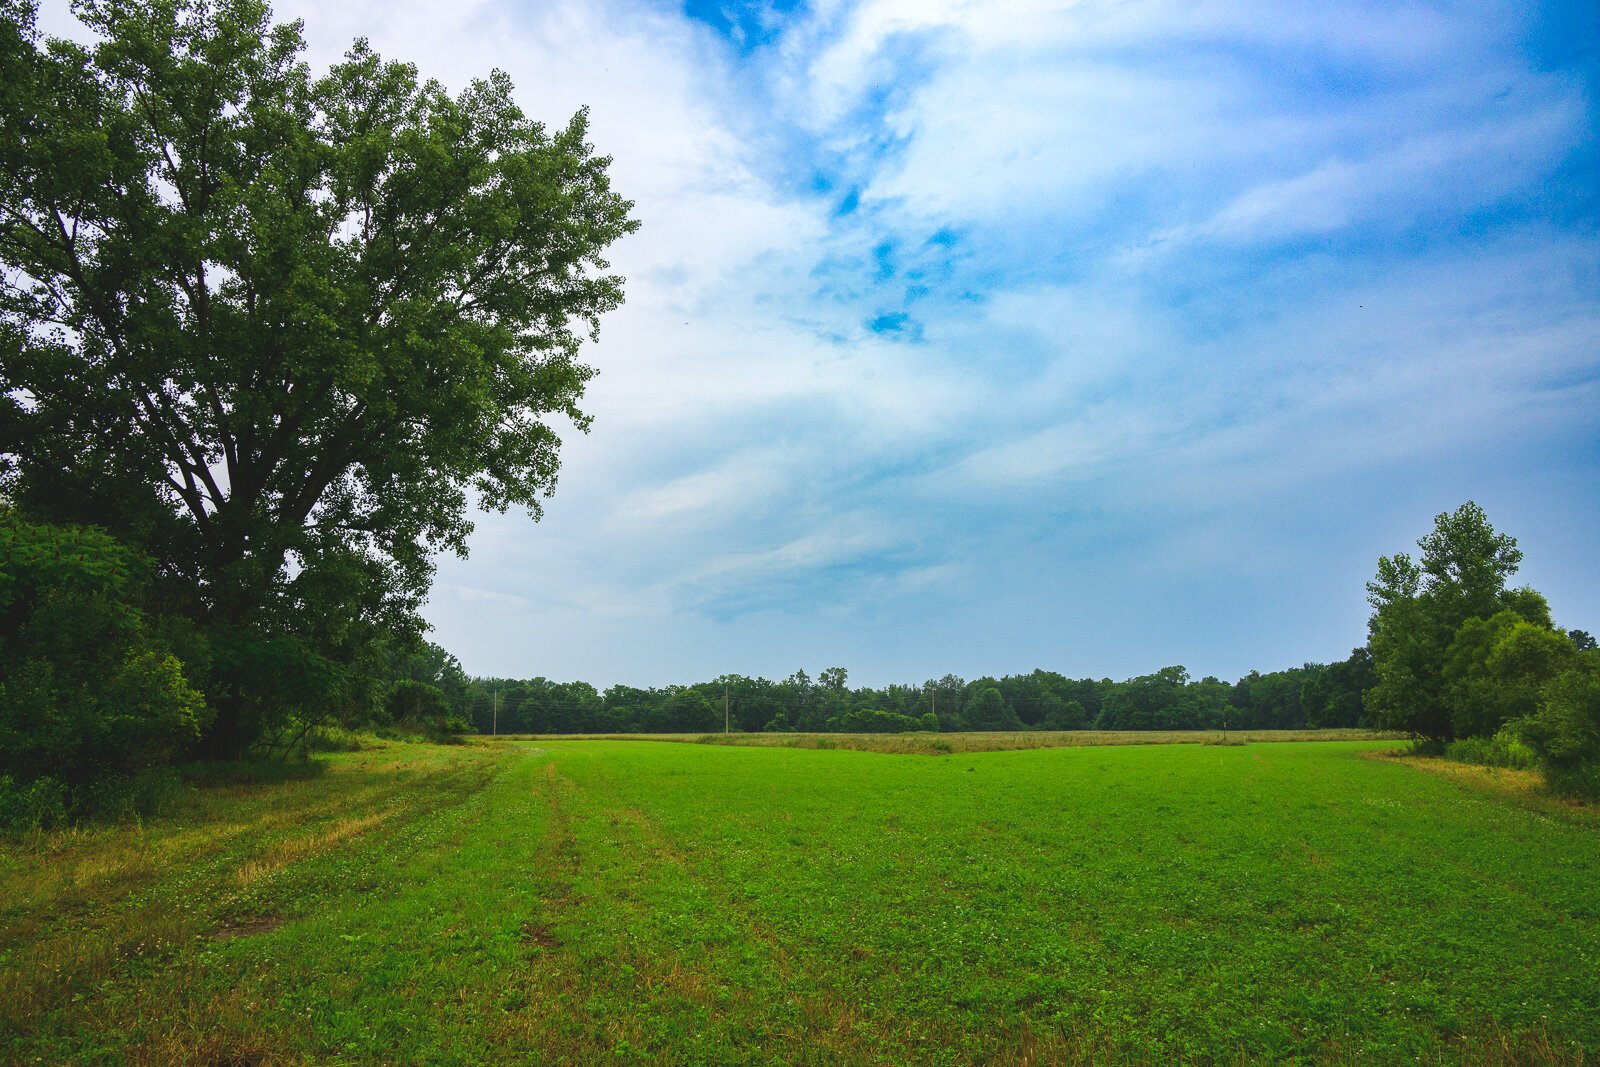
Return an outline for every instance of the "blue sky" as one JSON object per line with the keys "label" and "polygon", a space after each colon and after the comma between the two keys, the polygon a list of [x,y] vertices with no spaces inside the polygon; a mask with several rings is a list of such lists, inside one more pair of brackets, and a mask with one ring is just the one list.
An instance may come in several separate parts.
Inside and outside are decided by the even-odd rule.
{"label": "blue sky", "polygon": [[427,617],[470,672],[649,685],[843,665],[858,684],[1048,670],[1121,678],[1173,664],[1224,677],[1341,657],[1365,638],[1364,586],[1379,555],[1412,548],[1438,512],[1475,498],[1528,555],[1521,578],[1548,594],[1559,624],[1600,630],[1600,231],[1600,156],[1596,136],[1600,17],[1593,2],[1315,3],[892,0],[675,4],[645,0],[295,3],[277,13],[304,19],[315,65],[330,63],[357,33],[451,85],[501,66],[531,112],[556,123],[582,104],[644,228],[614,252],[629,294],[590,350],[592,432],[568,435],[561,484],[537,526],[522,515],[483,516],[468,560],[442,559]]}

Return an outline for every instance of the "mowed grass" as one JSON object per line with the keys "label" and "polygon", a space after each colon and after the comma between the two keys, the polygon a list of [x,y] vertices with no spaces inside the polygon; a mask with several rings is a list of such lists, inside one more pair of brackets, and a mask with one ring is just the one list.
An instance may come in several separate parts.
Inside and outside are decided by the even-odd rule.
{"label": "mowed grass", "polygon": [[1072,748],[934,756],[638,742],[514,741],[445,748],[403,745],[334,758],[322,777],[206,791],[189,812],[143,828],[102,829],[9,848],[0,864],[0,1061],[26,1063],[951,1063],[1357,1061],[1592,1063],[1600,1046],[1600,838],[1594,825],[1518,804],[1511,796],[1365,754],[1388,746],[1376,742]]}

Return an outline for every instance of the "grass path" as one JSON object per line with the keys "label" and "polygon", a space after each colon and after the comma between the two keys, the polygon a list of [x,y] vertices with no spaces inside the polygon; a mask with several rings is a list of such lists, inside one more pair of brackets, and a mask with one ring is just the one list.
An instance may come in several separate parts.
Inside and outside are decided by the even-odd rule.
{"label": "grass path", "polygon": [[185,812],[153,824],[60,835],[0,853],[0,1062],[197,1064],[346,1063],[988,1063],[1330,1061],[1593,1063],[1600,1048],[1600,838],[1596,826],[1389,760],[1361,759],[1374,742],[1055,749],[928,756],[629,742],[522,741],[449,748],[400,745],[331,759],[323,776],[202,791]]}

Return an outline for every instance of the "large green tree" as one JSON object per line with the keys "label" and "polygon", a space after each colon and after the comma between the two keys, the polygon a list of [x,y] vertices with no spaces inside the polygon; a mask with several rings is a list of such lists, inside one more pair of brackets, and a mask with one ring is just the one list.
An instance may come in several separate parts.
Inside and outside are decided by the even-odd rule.
{"label": "large green tree", "polygon": [[[0,0],[0,478],[20,508],[53,521],[96,523],[156,560],[175,610],[191,616],[235,649],[217,663],[256,663],[262,645],[288,638],[306,650],[349,662],[383,630],[415,633],[435,551],[465,551],[469,504],[538,511],[557,480],[559,437],[551,416],[583,430],[589,421],[577,404],[593,371],[579,360],[580,341],[623,296],[601,253],[636,226],[586,137],[585,113],[551,131],[522,114],[501,71],[454,94],[357,41],[344,62],[317,78],[301,60],[300,24],[274,25],[262,0],[82,0],[74,9],[99,41],[91,47],[39,37],[31,0]],[[250,670],[212,677],[213,747],[225,752],[245,741]]]}
{"label": "large green tree", "polygon": [[[1544,603],[1532,590],[1507,589],[1507,581],[1523,559],[1514,538],[1495,532],[1481,507],[1469,500],[1453,512],[1436,515],[1433,532],[1419,540],[1420,562],[1405,553],[1380,558],[1376,578],[1366,586],[1374,612],[1369,623],[1369,644],[1376,683],[1365,695],[1366,710],[1378,725],[1441,740],[1454,737],[1480,716],[1455,717],[1446,691],[1451,679],[1446,670],[1452,646],[1468,620],[1487,620],[1503,610],[1518,611],[1524,617],[1536,614],[1533,602]],[[1463,639],[1478,641],[1475,627]],[[1467,670],[1464,665],[1454,673],[1459,679]]]}

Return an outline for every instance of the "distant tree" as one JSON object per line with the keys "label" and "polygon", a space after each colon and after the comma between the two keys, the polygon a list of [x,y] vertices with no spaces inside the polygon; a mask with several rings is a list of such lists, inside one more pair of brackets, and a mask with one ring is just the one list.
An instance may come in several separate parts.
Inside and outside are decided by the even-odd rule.
{"label": "distant tree", "polygon": [[1301,701],[1306,717],[1305,725],[1312,728],[1355,727],[1366,723],[1362,702],[1364,692],[1375,683],[1369,651],[1364,646],[1353,650],[1348,659],[1310,670],[1302,684]]}
{"label": "distant tree", "polygon": [[1134,678],[1114,686],[1104,699],[1096,728],[1108,730],[1186,730],[1208,728],[1220,720],[1229,688],[1221,682],[1190,683],[1186,668],[1172,665],[1153,674]]}
{"label": "distant tree", "polygon": [[763,678],[753,678],[736,675],[724,675],[716,680],[711,687],[715,690],[722,690],[728,692],[734,729],[744,731],[759,731],[782,707],[778,684]]}
{"label": "distant tree", "polygon": [[1369,625],[1369,643],[1377,683],[1365,695],[1367,713],[1383,728],[1406,730],[1431,738],[1448,739],[1457,735],[1444,693],[1446,657],[1460,627],[1470,618],[1486,619],[1511,605],[1526,602],[1530,594],[1505,588],[1523,557],[1514,538],[1494,532],[1481,508],[1470,500],[1452,513],[1438,514],[1433,531],[1418,542],[1422,552],[1420,564],[1404,553],[1379,559],[1377,578],[1368,585],[1368,599],[1374,610]]}
{"label": "distant tree", "polygon": [[1294,729],[1305,725],[1305,714],[1301,699],[1302,687],[1308,672],[1303,667],[1255,676],[1248,686],[1250,714],[1248,725],[1256,728],[1269,729]]}
{"label": "distant tree", "polygon": [[1253,696],[1253,686],[1262,677],[1259,671],[1252,670],[1249,674],[1239,679],[1231,689],[1228,700],[1230,707],[1229,720],[1236,728],[1250,728],[1257,725]]}
{"label": "distant tree", "polygon": [[388,710],[395,721],[417,723],[441,720],[448,716],[449,709],[442,692],[438,687],[425,682],[407,680],[396,683],[391,689],[387,701]]}
{"label": "distant tree", "polygon": [[787,709],[796,729],[802,731],[812,731],[822,729],[829,714],[826,697],[823,688],[812,681],[804,669],[797,671],[779,685],[779,697],[783,706]]}
{"label": "distant tree", "polygon": [[1022,730],[1022,725],[1015,712],[1005,701],[997,686],[986,686],[976,690],[963,709],[963,715],[970,729],[982,731]]}
{"label": "distant tree", "polygon": [[413,681],[427,684],[438,690],[449,714],[456,717],[472,720],[474,712],[472,695],[469,691],[469,680],[455,657],[437,644],[418,640],[410,649],[402,649],[391,641],[381,642],[381,651],[385,660],[383,681],[392,685],[401,681]]}
{"label": "distant tree", "polygon": [[706,696],[692,688],[682,687],[673,692],[667,703],[668,730],[672,732],[697,732],[710,731],[721,727],[721,714]]}
{"label": "distant tree", "polygon": [[1040,724],[1041,728],[1048,730],[1078,730],[1087,729],[1090,723],[1087,712],[1077,700],[1071,700],[1051,709]]}
{"label": "distant tree", "polygon": [[829,667],[819,673],[816,689],[821,704],[816,714],[825,720],[848,713],[851,703],[851,694],[847,686],[848,673],[844,667]]}

